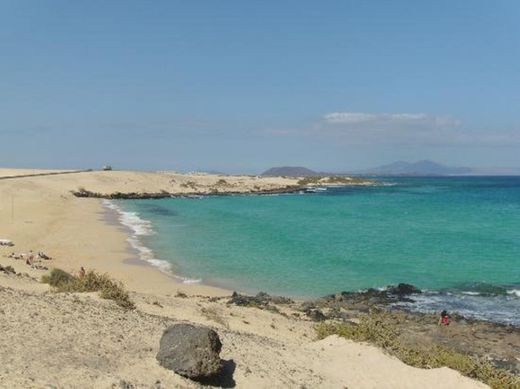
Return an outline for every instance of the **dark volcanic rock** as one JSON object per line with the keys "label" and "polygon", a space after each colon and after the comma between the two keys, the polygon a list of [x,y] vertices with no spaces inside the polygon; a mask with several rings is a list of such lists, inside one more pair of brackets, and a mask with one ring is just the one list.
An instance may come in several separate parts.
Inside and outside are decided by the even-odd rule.
{"label": "dark volcanic rock", "polygon": [[400,283],[396,286],[393,286],[388,288],[388,293],[393,294],[399,296],[407,296],[411,294],[418,294],[422,293],[420,289],[419,289],[413,285],[404,283]]}
{"label": "dark volcanic rock", "polygon": [[323,313],[323,312],[318,309],[310,309],[305,312],[306,314],[311,320],[316,321],[323,321],[327,319],[327,318]]}
{"label": "dark volcanic rock", "polygon": [[[372,288],[363,291],[353,292],[344,291],[334,294],[328,295],[314,302],[315,306],[321,308],[330,308],[339,309],[341,308],[366,312],[373,308],[385,308],[397,302],[415,302],[411,297],[415,294],[422,293],[420,289],[410,284],[401,283],[396,286],[389,286],[385,289],[381,290]],[[304,311],[306,309],[302,307]]]}
{"label": "dark volcanic rock", "polygon": [[189,198],[194,196],[197,197],[201,195],[208,196],[214,196],[249,195],[293,193],[299,192],[303,189],[300,185],[289,185],[282,187],[273,189],[241,191],[224,191],[220,192],[214,188],[214,190],[209,193],[200,190],[196,190],[191,193],[184,193],[180,194],[170,193],[166,191],[156,192],[124,192],[104,193],[94,192],[84,189],[80,189],[76,191],[70,191],[74,196],[82,198],[93,198],[116,199],[152,199],[175,198]]}
{"label": "dark volcanic rock", "polygon": [[212,379],[220,374],[223,366],[223,362],[219,356],[222,346],[221,342],[217,333],[210,328],[181,323],[171,326],[164,332],[160,342],[160,349],[156,358],[162,366],[190,379],[201,381]]}
{"label": "dark volcanic rock", "polygon": [[279,296],[272,296],[264,292],[259,292],[256,296],[252,296],[242,295],[234,291],[228,303],[233,304],[241,306],[248,306],[264,308],[270,304],[268,303],[279,304],[288,304],[293,303],[293,300],[285,297]]}
{"label": "dark volcanic rock", "polygon": [[254,297],[258,300],[262,300],[268,303],[281,304],[289,304],[294,303],[292,302],[294,301],[289,298],[281,296],[272,296],[264,292],[260,292]]}

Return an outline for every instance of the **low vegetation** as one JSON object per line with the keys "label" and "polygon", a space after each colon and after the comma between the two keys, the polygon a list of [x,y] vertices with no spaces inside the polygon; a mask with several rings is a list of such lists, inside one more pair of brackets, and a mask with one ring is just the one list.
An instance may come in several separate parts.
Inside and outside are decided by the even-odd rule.
{"label": "low vegetation", "polygon": [[228,182],[224,179],[219,179],[216,183],[215,185],[220,186],[227,186],[228,184]]}
{"label": "low vegetation", "polygon": [[113,300],[120,306],[126,309],[134,309],[135,305],[130,299],[128,292],[122,283],[112,279],[106,274],[100,274],[90,269],[83,277],[78,277],[59,269],[53,269],[50,274],[42,276],[42,282],[47,283],[58,292],[99,292],[101,298]]}
{"label": "low vegetation", "polygon": [[403,345],[399,338],[401,332],[392,322],[391,317],[385,313],[378,313],[362,317],[359,323],[344,322],[340,323],[322,323],[316,327],[318,337],[322,339],[330,335],[336,335],[357,341],[370,342],[384,349],[397,357],[405,363],[412,366],[422,368],[436,368],[445,366],[458,371],[464,375],[485,383],[493,388],[508,389],[520,389],[520,378],[505,370],[495,367],[488,361],[455,351],[442,346],[436,345],[427,349]]}
{"label": "low vegetation", "polygon": [[181,183],[180,186],[184,188],[188,188],[193,190],[197,190],[197,184],[193,181],[186,181],[188,182]]}

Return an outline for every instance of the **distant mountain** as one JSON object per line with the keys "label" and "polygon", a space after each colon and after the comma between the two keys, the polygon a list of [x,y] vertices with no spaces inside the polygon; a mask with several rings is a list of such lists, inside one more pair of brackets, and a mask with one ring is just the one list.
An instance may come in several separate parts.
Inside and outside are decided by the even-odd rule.
{"label": "distant mountain", "polygon": [[304,167],[298,167],[284,166],[282,167],[274,167],[269,169],[261,174],[263,176],[284,176],[295,177],[316,176],[320,174]]}
{"label": "distant mountain", "polygon": [[465,167],[451,167],[427,160],[423,160],[412,163],[402,161],[398,161],[390,164],[381,166],[364,171],[363,174],[376,175],[394,175],[401,176],[399,175],[414,176],[430,176],[464,175],[473,174],[473,169]]}

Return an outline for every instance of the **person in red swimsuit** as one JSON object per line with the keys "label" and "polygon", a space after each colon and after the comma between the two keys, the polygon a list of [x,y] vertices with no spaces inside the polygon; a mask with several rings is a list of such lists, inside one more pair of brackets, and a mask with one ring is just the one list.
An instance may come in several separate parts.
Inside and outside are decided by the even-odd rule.
{"label": "person in red swimsuit", "polygon": [[448,314],[446,310],[444,310],[441,312],[441,316],[439,320],[439,325],[441,325],[448,326],[450,323],[450,319]]}

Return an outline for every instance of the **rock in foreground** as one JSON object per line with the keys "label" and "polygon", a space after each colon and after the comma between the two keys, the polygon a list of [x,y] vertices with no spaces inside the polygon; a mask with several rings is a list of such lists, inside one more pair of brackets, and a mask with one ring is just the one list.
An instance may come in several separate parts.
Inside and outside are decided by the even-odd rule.
{"label": "rock in foreground", "polygon": [[222,362],[219,356],[222,346],[221,342],[217,333],[210,328],[182,323],[171,326],[165,330],[160,342],[160,350],[156,357],[161,366],[171,370],[180,375],[198,381],[202,381],[214,378],[221,372],[222,366]]}

